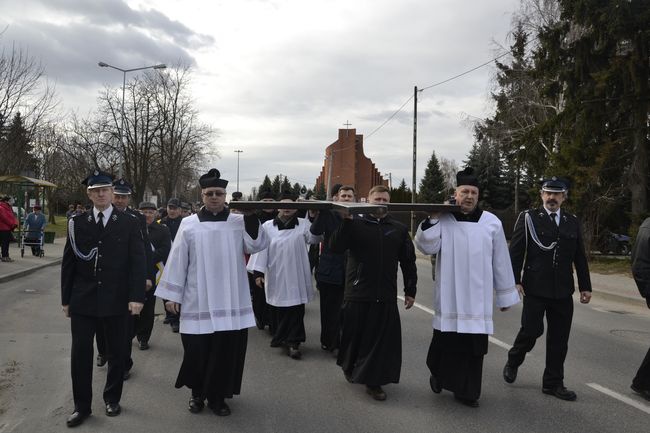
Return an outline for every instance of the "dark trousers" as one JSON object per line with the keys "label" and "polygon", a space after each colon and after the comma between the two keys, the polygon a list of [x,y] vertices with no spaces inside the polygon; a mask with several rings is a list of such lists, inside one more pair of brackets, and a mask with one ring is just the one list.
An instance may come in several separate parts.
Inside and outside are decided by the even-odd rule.
{"label": "dark trousers", "polygon": [[317,285],[319,290],[320,298],[320,311],[321,331],[320,338],[321,344],[331,351],[338,348],[340,339],[339,332],[340,330],[341,308],[343,301],[344,287],[340,285],[319,282]]}
{"label": "dark trousers", "polygon": [[102,327],[98,327],[96,333],[95,337],[96,341],[98,355],[101,355],[105,357],[106,353],[106,345],[105,338]]}
{"label": "dark trousers", "polygon": [[124,363],[124,342],[126,338],[126,321],[124,315],[99,318],[95,317],[71,314],[70,318],[72,338],[71,357],[71,372],[75,410],[84,413],[90,413],[92,400],[92,377],[94,364],[93,341],[96,332],[103,332],[106,344],[106,350],[105,355],[108,361],[107,378],[103,393],[103,398],[106,403],[118,403],[121,398],[123,385]]}
{"label": "dark trousers", "polygon": [[248,273],[249,287],[256,324],[259,329],[263,329],[266,325],[270,325],[270,311],[269,306],[266,301],[265,291],[263,287],[258,287],[255,283],[255,278],[252,273]]}
{"label": "dark trousers", "polygon": [[636,375],[632,383],[635,388],[643,390],[650,390],[650,349],[649,349],[641,365],[638,370]]}
{"label": "dark trousers", "polygon": [[272,347],[277,347],[281,345],[296,347],[302,342],[306,341],[306,334],[304,324],[305,304],[300,304],[295,306],[281,307],[276,306],[273,310],[275,314],[274,332],[271,344]]}
{"label": "dark trousers", "polygon": [[9,245],[11,237],[11,232],[9,231],[0,231],[0,247],[1,257],[9,257]]}
{"label": "dark trousers", "polygon": [[132,351],[132,341],[135,336],[135,316],[129,314],[126,318],[126,332],[124,342],[124,355],[125,359],[124,368],[125,371],[130,371],[133,366]]}
{"label": "dark trousers", "polygon": [[518,366],[523,363],[526,353],[532,350],[538,337],[544,333],[544,316],[545,314],[548,327],[547,334],[546,363],[542,383],[544,388],[551,388],[563,384],[564,372],[563,366],[568,349],[568,342],[572,320],[573,310],[573,300],[571,296],[561,299],[551,299],[528,295],[523,298],[523,309],[521,322],[522,326],[508,355],[508,364]]}
{"label": "dark trousers", "polygon": [[135,316],[135,334],[137,337],[138,341],[148,342],[151,336],[153,328],[155,313],[155,301],[156,297],[152,294],[147,294],[147,298],[141,311],[139,316]]}

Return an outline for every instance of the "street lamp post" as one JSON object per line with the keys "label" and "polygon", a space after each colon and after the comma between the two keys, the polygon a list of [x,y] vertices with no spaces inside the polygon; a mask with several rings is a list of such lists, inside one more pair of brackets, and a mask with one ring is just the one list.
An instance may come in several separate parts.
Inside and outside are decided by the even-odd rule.
{"label": "street lamp post", "polygon": [[236,150],[233,152],[237,153],[237,191],[241,191],[239,189],[239,166],[240,154],[243,153],[243,150]]}
{"label": "street lamp post", "polygon": [[[167,67],[166,64],[160,64],[137,68],[127,69],[123,69],[100,61],[97,66],[111,68],[119,71],[123,73],[122,99],[121,104],[121,123],[120,136],[122,147],[124,144],[126,137],[124,133],[125,112],[124,108],[125,102],[125,94],[126,74],[130,72],[149,69],[164,69]],[[119,170],[119,176],[122,177],[122,163],[120,163]]]}

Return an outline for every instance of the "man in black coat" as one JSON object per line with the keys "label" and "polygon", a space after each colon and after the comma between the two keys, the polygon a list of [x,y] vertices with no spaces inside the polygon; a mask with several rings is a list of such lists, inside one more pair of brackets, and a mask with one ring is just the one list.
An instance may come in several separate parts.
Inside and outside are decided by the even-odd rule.
{"label": "man in black coat", "polygon": [[[647,218],[640,226],[632,252],[632,272],[639,291],[641,295],[646,301],[648,308],[650,308],[650,218]],[[650,349],[649,349],[634,378],[631,387],[633,391],[650,401]]]}
{"label": "man in black coat", "polygon": [[95,170],[83,183],[87,185],[87,193],[94,206],[88,213],[75,216],[68,221],[68,236],[62,260],[61,295],[63,313],[70,318],[72,336],[71,359],[71,370],[75,410],[67,420],[69,428],[80,424],[91,414],[93,355],[93,341],[95,333],[103,331],[106,340],[108,364],[107,379],[103,394],[106,414],[110,416],[119,415],[125,364],[125,343],[127,336],[127,315],[138,315],[143,306],[145,281],[145,252],[138,222],[135,218],[116,209],[111,204],[113,193],[112,177],[108,174]]}
{"label": "man in black coat", "polygon": [[[341,316],[341,338],[337,362],[342,368],[346,379],[351,382],[365,384],[367,393],[376,400],[383,401],[387,397],[380,385],[399,382],[402,356],[400,318],[396,300],[397,294],[397,274],[398,262],[401,267],[404,281],[404,302],[407,310],[413,306],[416,293],[417,274],[415,250],[406,226],[394,220],[383,212],[355,218],[347,216],[330,238],[330,251],[341,254],[348,251],[344,297]],[[369,190],[368,201],[372,204],[387,204],[390,200],[389,189],[381,184]]]}
{"label": "man in black coat", "polygon": [[[181,201],[177,198],[170,198],[167,204],[167,215],[159,221],[166,226],[170,230],[172,244],[174,240],[183,218],[182,214]],[[165,315],[164,323],[170,325],[174,333],[179,333],[179,316],[169,311],[165,310],[166,317]]]}
{"label": "man in black coat", "polygon": [[152,281],[152,286],[147,288],[146,295],[146,300],[142,312],[135,320],[135,336],[137,336],[140,351],[149,349],[149,341],[153,328],[155,308],[155,293],[156,285],[168,256],[171,248],[171,236],[168,228],[164,225],[156,221],[157,215],[157,209],[155,203],[143,202],[139,206],[139,210],[146,219],[150,244],[146,246],[152,253],[152,259],[147,272],[147,278]]}
{"label": "man in black coat", "polygon": [[[113,182],[114,192],[112,203],[116,209],[133,217],[138,221],[146,259],[146,268],[147,276],[145,282],[145,293],[152,289],[153,282],[148,273],[149,269],[153,266],[153,255],[148,234],[148,229],[145,217],[139,212],[130,207],[130,202],[133,189],[133,185],[124,179],[119,179]],[[132,352],[132,341],[135,334],[136,316],[127,316],[127,338],[125,342],[126,346],[126,360],[124,376],[124,380],[129,379],[133,365]],[[98,351],[100,338],[98,340]],[[100,333],[96,334],[99,337]]]}
{"label": "man in black coat", "polygon": [[[266,301],[266,297],[264,288],[256,285],[254,272],[247,272],[251,296],[253,310],[257,328],[262,329],[269,325],[269,331],[272,335],[275,331],[271,318],[273,306],[269,305]],[[261,223],[262,224],[269,220],[273,220],[278,215],[278,211],[273,209],[262,209],[256,213]],[[263,189],[258,192],[258,201],[275,201],[276,198],[270,189]]]}
{"label": "man in black coat", "polygon": [[[320,211],[310,229],[311,233],[317,235],[325,235],[315,275],[320,298],[320,311],[321,329],[320,340],[322,349],[331,352],[339,348],[340,315],[343,299],[345,276],[345,255],[332,252],[329,246],[329,239],[342,222],[343,218],[338,211]],[[333,201],[348,202],[355,202],[355,192],[352,186],[336,184],[333,188]]]}
{"label": "man in black coat", "polygon": [[554,177],[542,182],[541,198],[544,204],[541,208],[524,212],[518,218],[510,245],[510,254],[517,287],[523,298],[522,326],[508,355],[508,360],[504,368],[503,375],[506,382],[513,383],[516,378],[518,367],[523,363],[526,353],[532,350],[538,337],[544,333],[544,315],[548,325],[547,336],[546,367],[543,374],[542,391],[563,400],[572,401],[576,399],[576,393],[564,387],[564,361],[566,357],[573,312],[573,295],[574,290],[573,267],[577,273],[581,304],[589,303],[592,289],[580,224],[576,216],[560,209],[566,197],[568,188],[566,181]]}

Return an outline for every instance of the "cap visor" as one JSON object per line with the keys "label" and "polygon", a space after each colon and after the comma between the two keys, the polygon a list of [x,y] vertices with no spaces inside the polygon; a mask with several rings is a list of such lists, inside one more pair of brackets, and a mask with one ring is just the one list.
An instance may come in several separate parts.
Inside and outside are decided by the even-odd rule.
{"label": "cap visor", "polygon": [[111,183],[101,183],[99,184],[95,184],[87,187],[88,190],[93,189],[105,187],[113,187],[113,184]]}

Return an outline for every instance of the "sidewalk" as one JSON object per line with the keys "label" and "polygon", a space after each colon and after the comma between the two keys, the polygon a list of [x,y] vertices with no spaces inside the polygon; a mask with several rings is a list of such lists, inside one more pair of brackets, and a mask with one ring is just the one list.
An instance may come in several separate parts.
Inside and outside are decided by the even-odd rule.
{"label": "sidewalk", "polygon": [[[12,243],[10,249],[10,257],[15,261],[10,263],[0,262],[0,284],[22,277],[47,266],[58,266],[61,262],[65,242],[65,238],[56,238],[54,244],[44,244],[45,256],[41,258],[32,256],[30,248],[26,247],[24,257],[20,258],[20,250],[16,243]],[[591,278],[593,289],[595,295],[601,294],[606,297],[616,298],[621,301],[633,302],[645,307],[645,302],[639,293],[633,279],[625,275],[617,274],[606,275],[591,272]],[[429,257],[417,252],[417,258],[429,261]]]}
{"label": "sidewalk", "polygon": [[43,258],[33,256],[30,247],[25,246],[24,257],[20,257],[20,249],[17,243],[10,244],[9,256],[15,261],[11,262],[0,262],[0,284],[25,276],[44,267],[51,266],[60,265],[62,258],[65,242],[65,238],[58,238],[51,244],[45,244],[43,249],[45,253]]}

